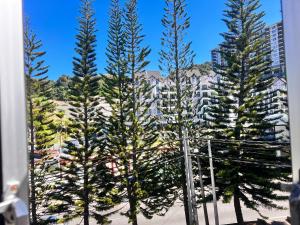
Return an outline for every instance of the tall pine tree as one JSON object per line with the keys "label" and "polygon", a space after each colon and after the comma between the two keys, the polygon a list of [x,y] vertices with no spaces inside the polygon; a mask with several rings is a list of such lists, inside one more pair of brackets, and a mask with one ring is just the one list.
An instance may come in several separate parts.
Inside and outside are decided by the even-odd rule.
{"label": "tall pine tree", "polygon": [[24,41],[25,71],[27,90],[28,127],[29,151],[29,171],[30,185],[29,192],[30,214],[30,222],[34,225],[40,224],[43,220],[43,215],[47,207],[47,196],[49,173],[46,161],[49,159],[49,154],[47,150],[53,143],[55,136],[55,132],[53,128],[53,120],[54,107],[53,102],[48,98],[51,91],[47,78],[48,66],[46,66],[43,57],[47,53],[41,50],[42,43],[29,27],[28,21],[25,26]]}
{"label": "tall pine tree", "polygon": [[[186,42],[186,34],[187,30],[190,26],[190,19],[187,14],[186,9],[186,0],[165,0],[166,5],[164,9],[165,13],[162,22],[165,29],[163,32],[162,43],[163,48],[160,54],[160,60],[161,70],[165,71],[169,77],[171,86],[170,91],[174,92],[170,98],[172,99],[162,99],[164,106],[164,117],[168,124],[165,129],[167,138],[166,142],[170,144],[170,149],[175,149],[175,157],[179,157],[184,155],[184,149],[183,139],[185,130],[190,126],[190,109],[191,103],[190,92],[188,83],[187,70],[192,68],[193,64],[194,54],[191,48],[191,42]],[[192,224],[189,220],[189,215],[187,193],[187,189],[184,160],[182,157],[180,168],[181,173],[177,179],[179,180],[178,188],[182,187],[186,221],[187,225]]]}
{"label": "tall pine tree", "polygon": [[112,172],[105,166],[108,162],[104,152],[104,129],[105,119],[102,114],[103,110],[100,104],[99,89],[99,76],[97,76],[96,59],[95,46],[96,48],[96,38],[95,31],[96,22],[92,5],[91,0],[82,0],[79,21],[79,31],[76,37],[77,40],[75,49],[77,56],[73,58],[73,76],[70,88],[71,122],[69,126],[70,134],[69,132],[70,140],[66,142],[66,154],[70,156],[65,158],[65,164],[61,167],[62,173],[62,179],[58,180],[53,195],[54,202],[50,208],[55,212],[59,212],[63,215],[60,221],[66,221],[81,217],[85,225],[90,224],[90,218],[95,218],[99,224],[108,224],[107,212],[102,212],[114,206],[113,196],[113,190],[114,186]]}
{"label": "tall pine tree", "polygon": [[[119,0],[112,0],[111,4],[108,37],[108,45],[106,49],[107,63],[106,71],[109,75],[103,76],[103,87],[104,89],[103,94],[107,103],[110,105],[110,115],[107,122],[107,135],[106,133],[107,141],[107,148],[112,161],[116,164],[119,173],[114,176],[119,185],[118,190],[119,197],[124,199],[124,181],[128,190],[128,198],[132,200],[132,191],[129,187],[130,160],[128,153],[128,139],[129,133],[127,121],[130,109],[128,104],[128,100],[130,97],[130,92],[128,92],[129,86],[129,79],[127,76],[127,66],[125,48],[125,34],[122,19],[123,14],[120,5]],[[132,215],[136,215],[134,211]]]}
{"label": "tall pine tree", "polygon": [[113,0],[111,8],[109,34],[109,43],[107,49],[108,64],[107,71],[109,75],[105,77],[106,99],[111,108],[111,114],[108,124],[108,146],[111,155],[117,166],[119,173],[118,179],[121,183],[120,190],[120,196],[129,200],[129,210],[126,215],[132,224],[137,225],[137,214],[141,211],[146,217],[151,217],[153,213],[144,208],[142,202],[149,194],[150,189],[146,182],[151,181],[151,177],[154,171],[149,173],[155,163],[154,161],[158,156],[156,151],[158,135],[155,121],[148,112],[151,105],[151,98],[152,88],[147,81],[144,75],[144,69],[149,63],[146,59],[150,52],[149,48],[141,47],[144,37],[141,33],[142,27],[138,20],[137,9],[137,0],[131,0],[126,3],[124,14],[121,9],[118,0]]}
{"label": "tall pine tree", "polygon": [[[211,127],[211,133],[213,138],[226,140],[224,142],[215,144],[215,157],[225,159],[216,163],[216,174],[218,182],[218,192],[227,203],[233,199],[238,224],[244,223],[241,205],[241,201],[249,208],[258,211],[258,206],[262,205],[268,207],[279,207],[272,200],[281,200],[285,197],[276,193],[280,188],[278,181],[286,180],[287,171],[276,166],[280,160],[276,157],[276,151],[267,143],[263,144],[257,141],[263,141],[273,135],[274,124],[278,117],[269,113],[273,108],[268,91],[274,80],[270,74],[270,63],[267,59],[267,41],[264,36],[265,26],[263,22],[264,13],[259,11],[260,5],[259,0],[227,0],[227,8],[224,13],[224,21],[227,25],[228,31],[222,34],[224,41],[221,45],[220,52],[226,63],[217,67],[218,81],[211,85],[215,93],[211,100],[212,104],[209,108],[207,119]],[[221,144],[224,151],[218,155],[217,151]],[[245,140],[256,142],[244,143]]]}
{"label": "tall pine tree", "polygon": [[158,151],[159,150],[157,123],[156,118],[151,115],[150,109],[154,100],[152,93],[153,88],[145,75],[145,67],[150,63],[146,59],[150,52],[149,47],[142,47],[142,43],[144,39],[144,35],[142,35],[142,26],[139,22],[137,10],[137,0],[129,0],[126,5],[125,16],[125,37],[126,42],[125,49],[128,61],[128,75],[130,78],[130,89],[131,97],[129,98],[129,102],[131,110],[129,116],[130,123],[129,132],[129,140],[132,145],[130,155],[132,155],[131,161],[132,165],[131,187],[133,194],[131,212],[133,224],[137,224],[137,219],[136,215],[141,211],[146,218],[151,218],[155,212],[152,210],[148,210],[143,204],[147,203],[149,197],[153,197],[160,188],[153,180],[154,174],[160,165],[158,165],[161,155]]}

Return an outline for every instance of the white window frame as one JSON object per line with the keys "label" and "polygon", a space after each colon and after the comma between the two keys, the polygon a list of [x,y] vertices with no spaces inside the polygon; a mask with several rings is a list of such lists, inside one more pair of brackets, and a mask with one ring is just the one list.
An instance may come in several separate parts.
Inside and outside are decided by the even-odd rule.
{"label": "white window frame", "polygon": [[300,157],[300,104],[299,100],[300,96],[300,63],[299,59],[300,51],[300,0],[282,0],[283,11],[284,29],[286,56],[287,77],[288,83],[289,116],[290,122],[291,144],[292,156],[293,176],[293,180],[295,183],[299,183]]}
{"label": "white window frame", "polygon": [[[27,152],[27,137],[26,133],[27,129],[26,120],[25,84],[23,54],[23,13],[22,0],[0,0],[0,87],[0,98],[1,144],[2,160],[1,164],[2,170],[3,204],[5,204],[13,199],[20,199],[24,207],[18,208],[28,213],[28,178],[27,174],[28,169]],[[28,216],[23,216],[14,220],[14,224],[21,225],[25,225],[29,224],[28,220]],[[16,207],[12,202],[11,204]]]}
{"label": "white window frame", "polygon": [[[17,195],[25,202],[27,202],[28,185],[27,170],[27,161],[26,114],[25,89],[23,59],[23,43],[22,0],[0,0],[0,7],[0,78],[1,128],[2,172],[3,178],[4,200],[9,197],[8,189],[10,182],[18,182],[20,184]],[[288,81],[290,123],[292,152],[293,174],[294,182],[299,182],[300,156],[300,106],[299,102],[300,94],[300,65],[299,61],[300,47],[300,0],[282,0],[283,4],[285,35],[286,54]],[[24,225],[28,224],[28,220],[24,220],[20,224]]]}

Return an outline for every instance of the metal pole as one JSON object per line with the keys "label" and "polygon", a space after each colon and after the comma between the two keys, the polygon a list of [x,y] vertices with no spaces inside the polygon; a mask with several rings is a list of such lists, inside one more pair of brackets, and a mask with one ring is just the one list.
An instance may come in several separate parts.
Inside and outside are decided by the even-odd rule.
{"label": "metal pole", "polygon": [[1,143],[2,159],[3,191],[3,201],[2,205],[9,204],[9,208],[14,210],[16,220],[12,220],[12,224],[23,225],[29,224],[28,217],[28,196],[27,157],[26,112],[25,89],[25,84],[23,56],[23,27],[22,0],[0,0],[0,28],[1,32],[0,37],[0,98],[1,110],[0,114],[1,124]]}
{"label": "metal pole", "polygon": [[292,192],[290,198],[290,205],[291,217],[292,225],[300,225],[300,186],[299,182],[300,158],[300,115],[300,106],[299,102],[300,92],[299,86],[300,82],[300,65],[299,61],[300,43],[300,0],[282,0],[283,16],[286,59],[288,94],[289,108],[290,130],[291,147],[292,163],[292,167],[293,181],[294,183]]}
{"label": "metal pole", "polygon": [[188,162],[189,178],[191,193],[192,206],[193,214],[193,220],[195,225],[197,225],[199,224],[198,217],[197,207],[196,198],[194,183],[193,175],[192,164],[190,149],[189,144],[188,135],[188,131],[186,128],[186,136],[185,134],[186,140],[186,149],[188,157]]}
{"label": "metal pole", "polygon": [[186,179],[188,203],[189,217],[190,224],[188,225],[193,225],[193,220],[194,222],[193,215],[192,209],[193,211],[191,196],[190,178],[189,171],[188,166],[189,168],[189,165],[188,154],[187,149],[186,132],[184,132],[183,143],[184,141],[184,151],[185,169]]}
{"label": "metal pole", "polygon": [[[197,156],[198,170],[200,182],[201,191],[201,195],[203,199],[205,198],[204,186],[203,181],[202,174],[202,170],[199,156]],[[209,225],[209,220],[208,215],[206,202],[204,200],[203,205],[204,215],[205,220],[205,224],[208,225]]]}
{"label": "metal pole", "polygon": [[212,141],[208,140],[208,146],[209,160],[210,166],[211,180],[213,196],[214,211],[215,217],[215,225],[219,225],[219,220],[218,211],[217,202],[216,191],[215,184],[214,171],[212,155],[211,146],[211,142]]}

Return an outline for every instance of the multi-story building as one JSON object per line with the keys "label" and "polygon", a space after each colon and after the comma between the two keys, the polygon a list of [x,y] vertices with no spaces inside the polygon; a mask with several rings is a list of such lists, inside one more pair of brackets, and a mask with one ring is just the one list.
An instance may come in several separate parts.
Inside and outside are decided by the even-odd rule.
{"label": "multi-story building", "polygon": [[211,58],[213,66],[214,68],[217,65],[225,65],[225,61],[223,57],[221,56],[220,49],[221,51],[220,47],[218,47],[214,49],[211,52]]}
{"label": "multi-story building", "polygon": [[[200,67],[196,65],[191,70],[183,71],[185,78],[182,82],[182,88],[188,87],[188,96],[187,98],[191,107],[190,115],[195,122],[202,121],[205,115],[206,109],[210,102],[209,98],[212,94],[212,90],[210,87],[211,83],[216,79],[215,73],[211,70],[206,71],[204,72]],[[176,116],[176,111],[174,110],[176,107],[176,95],[175,84],[174,80],[171,75],[164,77],[161,75],[159,71],[145,71],[145,78],[152,87],[151,99],[147,100],[152,102],[149,112],[152,116],[156,116],[160,117],[162,123],[166,122],[166,118],[164,117],[167,111],[172,112],[172,113],[168,115],[169,119]],[[183,113],[188,113],[186,111]]]}
{"label": "multi-story building", "polygon": [[284,40],[283,25],[282,21],[267,27],[265,31],[265,34],[268,41],[268,49],[270,52],[269,59],[271,60],[272,64],[272,74],[273,74],[278,77],[282,77],[285,76],[286,67],[285,62],[285,49],[284,44],[285,44]]}
{"label": "multi-story building", "polygon": [[[270,52],[267,57],[267,59],[271,61],[271,67],[272,75],[276,76],[277,77],[284,77],[286,72],[285,57],[285,49],[284,44],[285,46],[283,31],[283,22],[279,22],[274,24],[267,27],[266,28],[264,32],[265,34],[265,38],[267,39],[266,50]],[[220,65],[222,66],[225,65],[226,61],[225,60],[222,56],[220,52],[221,48],[219,45],[218,47],[212,50],[211,53],[211,57],[213,66]]]}
{"label": "multi-story building", "polygon": [[268,97],[267,97],[265,102],[264,103],[268,104],[269,108],[269,118],[270,120],[273,116],[273,119],[275,119],[274,124],[274,136],[269,138],[271,138],[276,140],[280,140],[287,141],[289,138],[289,133],[287,128],[289,123],[288,116],[287,94],[287,88],[286,81],[282,78],[280,78],[276,77],[272,86],[268,91]]}
{"label": "multi-story building", "polygon": [[159,98],[164,82],[164,77],[162,77],[159,71],[145,71],[144,73],[144,77],[148,83],[151,87],[152,91],[150,99],[144,99],[147,101],[151,102],[151,106],[149,109],[149,114],[156,116],[162,115],[159,109],[159,103],[160,105]]}

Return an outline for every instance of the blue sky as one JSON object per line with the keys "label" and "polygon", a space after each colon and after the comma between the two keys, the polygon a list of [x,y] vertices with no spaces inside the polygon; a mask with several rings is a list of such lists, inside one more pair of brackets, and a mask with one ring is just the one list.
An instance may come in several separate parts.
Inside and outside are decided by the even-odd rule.
{"label": "blue sky", "polygon": [[[43,48],[47,53],[45,60],[50,67],[48,75],[52,80],[63,74],[72,75],[72,58],[74,54],[75,39],[77,24],[78,12],[80,4],[80,0],[24,0],[24,5],[25,15],[30,18],[32,28],[44,44]],[[191,18],[191,27],[188,34],[188,38],[193,42],[192,46],[197,55],[194,63],[202,63],[210,60],[210,50],[217,46],[222,40],[219,34],[227,29],[222,21],[222,12],[225,8],[225,4],[226,0],[187,0],[188,6],[187,10]],[[151,54],[149,58],[151,62],[147,69],[150,70],[158,70],[158,54],[160,50],[160,42],[161,34],[163,29],[160,22],[163,14],[164,0],[139,0],[139,9],[140,21],[143,23],[145,38],[144,44],[150,46],[152,50]],[[105,73],[105,50],[107,42],[106,38],[110,0],[95,0],[94,4],[97,20],[97,37],[98,41],[97,50],[97,65],[100,73]],[[261,0],[262,8],[266,13],[265,21],[268,25],[281,20],[280,7],[280,0]]]}

